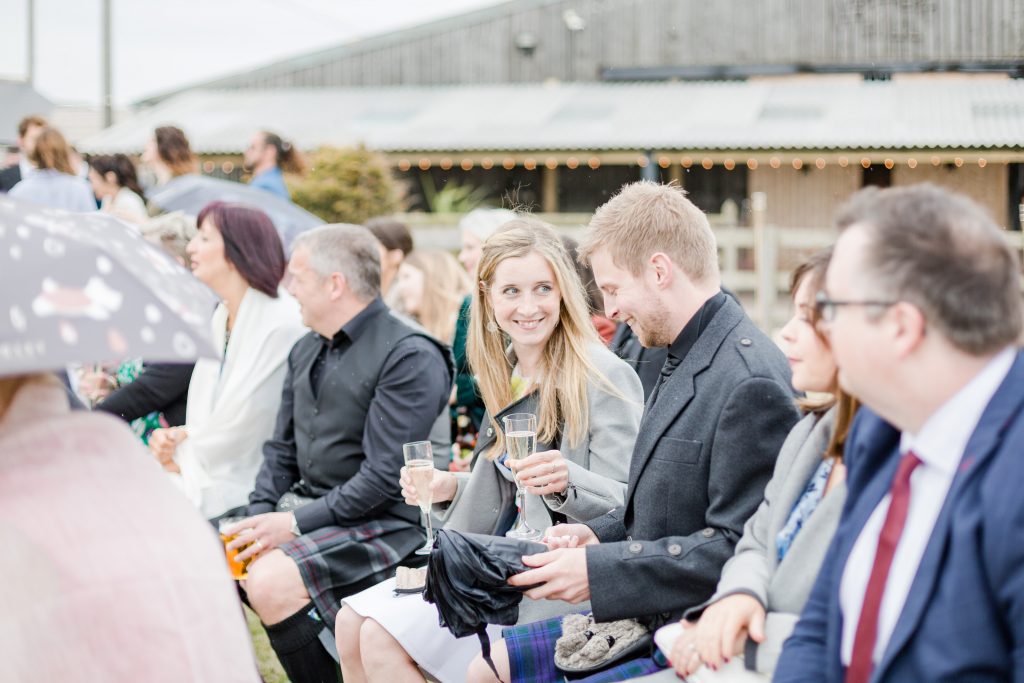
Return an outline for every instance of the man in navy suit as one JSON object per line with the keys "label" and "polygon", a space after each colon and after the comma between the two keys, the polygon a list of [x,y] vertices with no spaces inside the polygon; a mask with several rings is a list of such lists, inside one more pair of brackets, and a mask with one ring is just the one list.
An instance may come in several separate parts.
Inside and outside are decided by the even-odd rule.
{"label": "man in navy suit", "polygon": [[840,368],[840,384],[865,403],[846,446],[849,495],[841,521],[806,608],[779,661],[774,680],[858,683],[892,681],[1023,681],[1024,675],[1024,360],[1017,348],[1022,328],[1019,262],[986,212],[966,197],[928,185],[859,192],[840,213],[838,240],[819,305]]}

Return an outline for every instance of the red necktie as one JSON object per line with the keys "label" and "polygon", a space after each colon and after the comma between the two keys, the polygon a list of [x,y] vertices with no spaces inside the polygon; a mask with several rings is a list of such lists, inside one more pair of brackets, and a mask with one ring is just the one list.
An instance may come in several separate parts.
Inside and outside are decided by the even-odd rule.
{"label": "red necktie", "polygon": [[880,533],[873,565],[865,593],[852,651],[851,660],[845,679],[845,683],[868,683],[874,666],[872,657],[877,638],[879,612],[894,554],[903,530],[908,512],[910,497],[910,475],[922,461],[912,452],[907,452],[901,459],[891,487],[891,501]]}

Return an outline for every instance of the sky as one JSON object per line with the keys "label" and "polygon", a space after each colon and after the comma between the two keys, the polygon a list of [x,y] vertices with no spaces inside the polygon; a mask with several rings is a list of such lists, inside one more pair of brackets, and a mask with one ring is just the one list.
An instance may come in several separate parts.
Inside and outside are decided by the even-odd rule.
{"label": "sky", "polygon": [[[504,0],[112,0],[113,95],[116,105],[126,105],[145,96],[323,48],[495,4]],[[56,103],[99,104],[101,97],[101,0],[35,0],[35,82],[38,91]],[[27,69],[27,0],[0,0],[0,78],[24,80]]]}

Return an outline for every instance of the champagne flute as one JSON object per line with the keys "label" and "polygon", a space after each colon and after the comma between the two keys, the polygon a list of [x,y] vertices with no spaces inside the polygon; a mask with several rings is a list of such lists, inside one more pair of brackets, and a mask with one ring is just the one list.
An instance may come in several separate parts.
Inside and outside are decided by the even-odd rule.
{"label": "champagne flute", "polygon": [[[537,419],[534,414],[524,413],[509,414],[503,418],[505,442],[509,458],[517,461],[527,458],[535,452],[536,444]],[[517,524],[506,533],[506,537],[523,540],[536,540],[542,538],[543,532],[529,526],[526,513],[526,491],[516,476],[516,501],[519,514]]]}
{"label": "champagne flute", "polygon": [[431,517],[432,493],[431,486],[434,474],[434,466],[431,441],[419,441],[403,444],[403,453],[407,472],[412,481],[417,494],[418,502],[423,516],[426,529],[426,544],[414,552],[418,555],[429,555],[433,546],[433,533]]}

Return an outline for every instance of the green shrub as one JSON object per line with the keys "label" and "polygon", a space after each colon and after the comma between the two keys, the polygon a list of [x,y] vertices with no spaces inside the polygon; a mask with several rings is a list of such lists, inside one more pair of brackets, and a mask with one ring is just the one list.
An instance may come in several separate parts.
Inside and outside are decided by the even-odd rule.
{"label": "green shrub", "polygon": [[349,223],[360,224],[372,217],[391,214],[399,210],[401,205],[399,191],[385,157],[360,145],[354,148],[321,147],[308,157],[309,172],[303,178],[288,178],[288,185],[295,203],[331,223]]}

